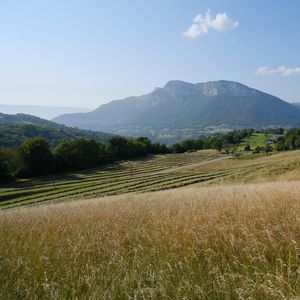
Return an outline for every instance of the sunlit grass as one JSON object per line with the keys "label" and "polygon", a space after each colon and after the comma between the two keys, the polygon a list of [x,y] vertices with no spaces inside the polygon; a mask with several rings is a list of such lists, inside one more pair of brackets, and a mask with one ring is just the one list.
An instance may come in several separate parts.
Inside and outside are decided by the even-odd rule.
{"label": "sunlit grass", "polygon": [[9,210],[0,212],[0,299],[7,299],[142,299],[282,299],[295,297],[300,294],[299,260],[300,252],[300,184],[296,182],[289,182],[218,186],[201,188],[188,188],[138,195],[130,194],[93,200],[72,202]]}

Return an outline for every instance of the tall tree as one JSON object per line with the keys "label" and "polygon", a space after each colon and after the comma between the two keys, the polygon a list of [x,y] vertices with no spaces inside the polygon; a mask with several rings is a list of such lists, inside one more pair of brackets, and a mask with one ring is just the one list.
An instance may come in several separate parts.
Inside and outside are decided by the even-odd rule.
{"label": "tall tree", "polygon": [[18,160],[19,168],[16,174],[21,177],[26,176],[34,176],[43,175],[49,173],[54,170],[53,161],[53,156],[49,148],[49,145],[46,139],[38,137],[29,139],[22,143],[22,144],[18,149]]}

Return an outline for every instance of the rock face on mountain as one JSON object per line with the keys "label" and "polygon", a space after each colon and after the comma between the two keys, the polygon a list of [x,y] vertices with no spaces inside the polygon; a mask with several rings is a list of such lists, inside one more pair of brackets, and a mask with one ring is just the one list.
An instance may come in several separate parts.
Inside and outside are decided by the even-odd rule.
{"label": "rock face on mountain", "polygon": [[170,81],[162,88],[157,88],[151,93],[137,97],[131,97],[115,101],[102,105],[91,113],[68,114],[57,117],[53,121],[70,126],[85,129],[99,130],[117,134],[132,136],[144,135],[164,142],[172,142],[179,139],[192,137],[200,134],[213,132],[222,130],[248,127],[255,128],[261,128],[271,126],[295,126],[300,125],[300,111],[292,105],[278,98],[236,82],[222,80],[218,81],[194,84],[180,81]]}

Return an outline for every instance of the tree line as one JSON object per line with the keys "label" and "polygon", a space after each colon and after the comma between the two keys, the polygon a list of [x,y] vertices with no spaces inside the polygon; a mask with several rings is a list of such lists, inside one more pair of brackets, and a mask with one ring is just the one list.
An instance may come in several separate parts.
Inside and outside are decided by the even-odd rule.
{"label": "tree line", "polygon": [[183,153],[189,151],[193,151],[207,149],[216,149],[219,153],[223,151],[228,154],[233,151],[235,147],[236,147],[241,143],[243,139],[250,137],[254,133],[254,129],[245,129],[241,130],[235,130],[224,134],[220,133],[208,136],[203,136],[196,139],[191,139],[185,140],[179,143],[177,143],[171,146],[170,149],[173,153]]}
{"label": "tree line", "polygon": [[66,140],[61,141],[57,147],[50,148],[48,141],[44,138],[40,137],[32,138],[26,140],[17,148],[0,148],[0,180],[6,180],[12,178],[26,178],[74,170],[79,170],[99,166],[120,160],[144,157],[150,154],[164,154],[170,152],[166,146],[159,143],[153,143],[146,137],[142,137],[134,139],[128,139],[116,136],[109,139],[108,143],[102,143],[93,139],[84,139],[82,138],[70,141]]}
{"label": "tree line", "polygon": [[[17,148],[0,148],[0,180],[5,180],[13,178],[26,178],[68,171],[77,170],[99,166],[115,162],[119,160],[139,158],[154,154],[181,153],[206,149],[212,149],[229,154],[235,152],[239,144],[245,139],[251,136],[255,132],[259,132],[252,129],[244,129],[242,130],[236,130],[222,134],[220,133],[208,136],[202,136],[196,139],[188,139],[168,147],[166,145],[158,143],[152,143],[150,139],[146,137],[141,137],[133,139],[129,139],[117,136],[110,138],[107,142],[103,143],[97,140],[81,138],[73,140],[63,140],[55,147],[51,147],[46,139],[41,137],[30,138],[25,141]],[[269,152],[274,150],[279,151],[300,149],[300,128],[296,128],[284,131],[282,128],[262,131],[266,134],[271,133],[275,135],[279,133],[280,137],[271,147],[268,143],[264,149],[251,149],[249,145],[244,146],[246,151],[260,152],[261,151]]]}

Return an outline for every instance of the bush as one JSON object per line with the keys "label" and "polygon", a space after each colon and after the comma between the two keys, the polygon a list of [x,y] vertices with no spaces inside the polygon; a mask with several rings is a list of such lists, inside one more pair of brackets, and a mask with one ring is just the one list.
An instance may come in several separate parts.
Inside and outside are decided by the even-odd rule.
{"label": "bush", "polygon": [[260,148],[262,147],[257,146],[252,153],[254,153],[252,154],[260,153],[262,149]]}
{"label": "bush", "polygon": [[265,151],[267,153],[272,152],[273,151],[273,147],[269,144],[266,144]]}
{"label": "bush", "polygon": [[252,151],[252,150],[249,143],[248,142],[244,148],[244,151]]}

